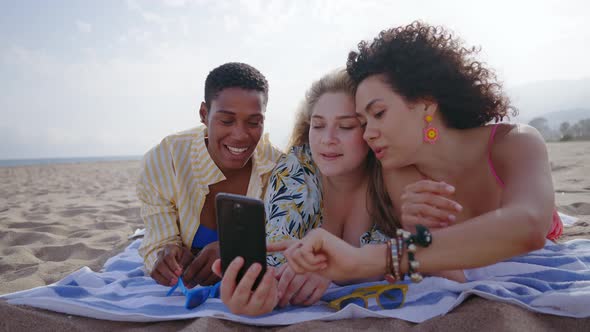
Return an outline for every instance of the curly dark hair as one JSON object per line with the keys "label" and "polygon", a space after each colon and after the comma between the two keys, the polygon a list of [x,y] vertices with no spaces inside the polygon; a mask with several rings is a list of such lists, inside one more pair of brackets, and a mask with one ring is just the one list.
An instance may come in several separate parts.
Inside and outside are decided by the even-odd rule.
{"label": "curly dark hair", "polygon": [[510,105],[510,99],[503,93],[501,83],[497,81],[496,75],[481,62],[473,58],[481,49],[476,47],[466,48],[460,39],[454,37],[445,28],[438,26],[431,26],[422,22],[416,21],[409,25],[381,31],[371,43],[363,41],[358,44],[358,52],[353,51],[348,54],[347,70],[356,86],[370,75],[383,74],[388,84],[408,102],[415,102],[421,99],[429,99],[437,102],[443,119],[449,127],[463,129],[481,126],[493,120],[497,122],[517,114],[517,110]]}
{"label": "curly dark hair", "polygon": [[245,63],[231,62],[222,65],[212,70],[207,76],[205,83],[205,104],[209,110],[212,100],[216,98],[223,89],[228,88],[235,87],[262,92],[264,96],[264,105],[266,105],[268,98],[268,83],[264,75],[257,69]]}

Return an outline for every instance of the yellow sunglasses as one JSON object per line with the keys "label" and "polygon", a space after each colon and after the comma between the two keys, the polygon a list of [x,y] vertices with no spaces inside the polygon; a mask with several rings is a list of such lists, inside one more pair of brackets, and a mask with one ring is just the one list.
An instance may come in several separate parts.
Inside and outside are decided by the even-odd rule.
{"label": "yellow sunglasses", "polygon": [[349,304],[353,303],[365,308],[369,308],[368,301],[371,298],[375,298],[378,306],[386,310],[399,308],[404,304],[408,286],[407,284],[392,284],[390,285],[378,285],[359,288],[355,290],[349,295],[344,296],[329,302],[328,306],[336,310],[341,310]]}

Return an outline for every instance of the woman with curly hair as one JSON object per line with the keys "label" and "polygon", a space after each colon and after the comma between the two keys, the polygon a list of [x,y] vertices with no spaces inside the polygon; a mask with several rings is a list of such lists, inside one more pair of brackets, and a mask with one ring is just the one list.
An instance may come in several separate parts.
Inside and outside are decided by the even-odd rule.
{"label": "woman with curly hair", "polygon": [[[421,279],[420,273],[435,273],[447,270],[483,267],[543,247],[547,238],[554,240],[561,234],[562,224],[555,210],[551,171],[544,141],[536,130],[528,126],[499,122],[516,112],[511,106],[493,72],[475,58],[477,48],[466,48],[461,41],[442,28],[415,22],[410,25],[383,31],[371,42],[360,42],[358,51],[349,53],[347,70],[356,86],[356,112],[365,128],[364,137],[382,166],[383,180],[393,202],[382,203],[400,217],[403,227],[418,233],[413,235],[385,224],[380,227],[393,238],[384,244],[354,248],[325,231],[315,230],[300,241],[270,245],[271,249],[283,249],[291,267],[297,272],[314,271],[334,280],[387,275],[391,281],[398,280],[408,273],[415,282]],[[424,179],[404,188],[398,182],[399,170],[414,166]],[[471,269],[457,277],[464,280],[472,278]]]}

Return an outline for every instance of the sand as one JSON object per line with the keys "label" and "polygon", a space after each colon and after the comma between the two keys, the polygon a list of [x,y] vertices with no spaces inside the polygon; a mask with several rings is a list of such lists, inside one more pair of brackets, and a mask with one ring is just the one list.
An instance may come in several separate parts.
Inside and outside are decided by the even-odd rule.
{"label": "sand", "polygon": [[[0,167],[0,294],[8,293],[52,283],[85,265],[98,271],[106,259],[114,255],[131,242],[127,238],[137,228],[142,227],[134,185],[139,165],[138,161],[121,161],[72,164],[11,167]],[[533,313],[511,305],[498,303],[475,297],[470,299],[449,314],[417,325],[394,319],[364,319],[333,322],[310,322],[284,327],[272,328],[286,331],[305,330],[313,331],[382,329],[417,330],[575,330],[590,329],[590,319],[574,319]],[[210,318],[148,324],[111,322],[61,314],[27,307],[9,305],[0,300],[0,331],[50,330],[63,330],[84,331],[93,330],[177,330],[190,331],[239,329],[244,330],[256,330],[263,329]],[[590,238],[590,142],[548,143],[558,210],[581,219],[572,227],[567,228],[561,241],[575,238]]]}

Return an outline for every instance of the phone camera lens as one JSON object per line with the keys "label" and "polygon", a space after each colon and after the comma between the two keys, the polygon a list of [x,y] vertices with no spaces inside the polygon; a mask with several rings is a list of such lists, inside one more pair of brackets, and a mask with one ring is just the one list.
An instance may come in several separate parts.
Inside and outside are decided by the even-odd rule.
{"label": "phone camera lens", "polygon": [[243,211],[243,205],[239,203],[235,203],[233,207],[234,213],[237,216],[241,216],[241,215]]}

